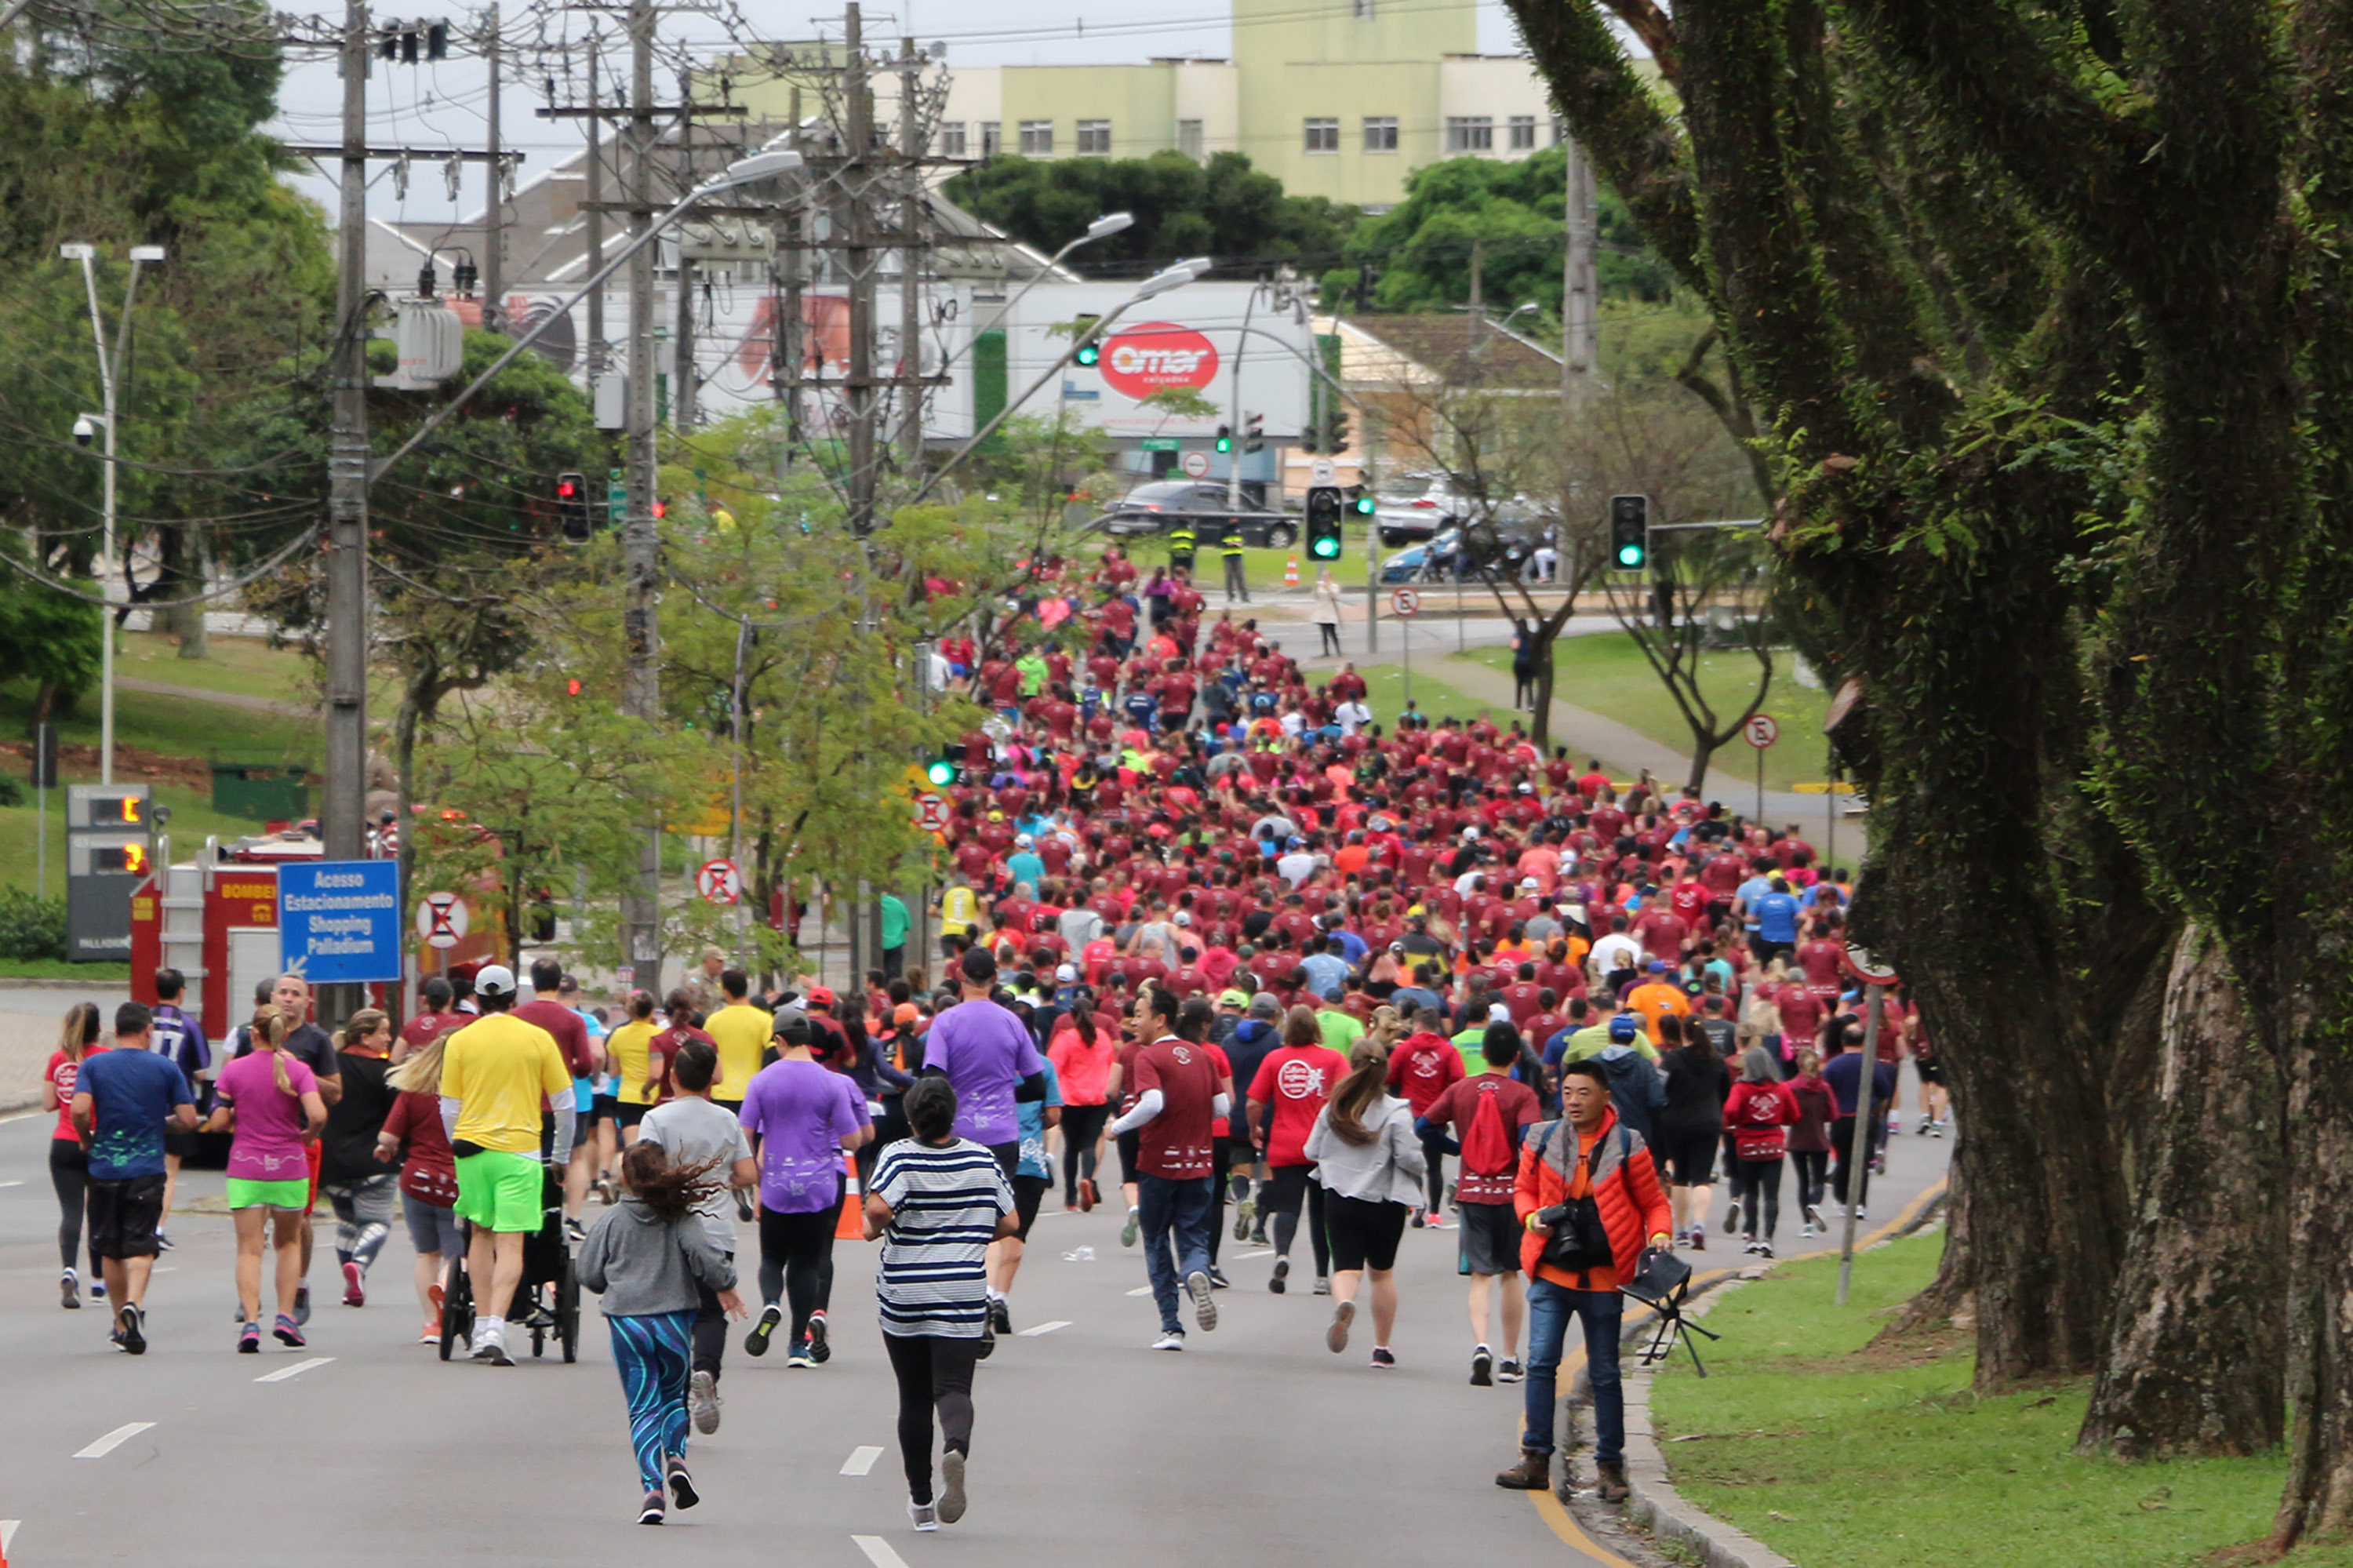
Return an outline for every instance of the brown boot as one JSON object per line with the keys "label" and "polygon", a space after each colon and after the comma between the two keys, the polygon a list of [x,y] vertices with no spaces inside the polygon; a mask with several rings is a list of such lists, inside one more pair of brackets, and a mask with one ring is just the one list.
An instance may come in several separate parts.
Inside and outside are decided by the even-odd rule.
{"label": "brown boot", "polygon": [[1602,1501],[1613,1503],[1623,1502],[1629,1498],[1630,1490],[1622,1461],[1598,1461],[1597,1466],[1597,1492]]}
{"label": "brown boot", "polygon": [[1498,1486],[1505,1489],[1528,1491],[1541,1491],[1549,1489],[1549,1453],[1524,1450],[1520,1462],[1516,1466],[1497,1474],[1494,1480]]}

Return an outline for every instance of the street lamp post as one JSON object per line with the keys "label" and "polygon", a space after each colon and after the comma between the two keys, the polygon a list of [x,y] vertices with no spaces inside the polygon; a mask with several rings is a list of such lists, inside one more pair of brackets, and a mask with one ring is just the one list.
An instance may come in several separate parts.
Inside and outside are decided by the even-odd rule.
{"label": "street lamp post", "polygon": [[1085,244],[1123,231],[1134,225],[1133,216],[1124,211],[1103,215],[1089,224],[1086,229],[1059,249],[1040,270],[998,308],[996,313],[985,323],[975,330],[942,365],[942,372],[985,334],[1006,323],[1023,298],[1057,268],[1073,250]]}
{"label": "street lamp post", "polygon": [[[81,262],[100,376],[102,413],[79,415],[72,429],[77,442],[87,448],[98,429],[103,429],[101,585],[111,578],[114,563],[117,513],[118,408],[117,376],[127,344],[142,263],[164,261],[164,248],[150,245],[132,246],[121,317],[111,354],[107,344],[95,277],[96,246],[85,243],[61,244],[61,258]],[[100,783],[112,783],[115,746],[114,628],[111,621],[111,607],[102,606]],[[111,597],[103,585],[100,599]]]}

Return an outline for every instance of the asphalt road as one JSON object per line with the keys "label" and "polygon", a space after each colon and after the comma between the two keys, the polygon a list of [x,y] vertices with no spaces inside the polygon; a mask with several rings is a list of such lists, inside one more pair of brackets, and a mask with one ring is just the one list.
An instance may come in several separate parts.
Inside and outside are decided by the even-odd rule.
{"label": "asphalt road", "polygon": [[[593,1304],[586,1309],[582,1364],[444,1365],[418,1344],[406,1232],[389,1242],[364,1310],[340,1307],[328,1227],[312,1274],[321,1298],[307,1350],[235,1355],[229,1222],[222,1214],[180,1213],[149,1298],[151,1351],[132,1360],[106,1345],[107,1315],[57,1307],[56,1204],[46,1174],[47,1118],[0,1121],[0,1326],[11,1419],[0,1425],[0,1515],[13,1524],[10,1564],[411,1565],[420,1562],[736,1563],[787,1554],[795,1564],[1020,1567],[1113,1558],[1126,1568],[1308,1559],[1364,1564],[1620,1565],[1548,1498],[1500,1491],[1490,1478],[1514,1457],[1520,1389],[1467,1386],[1468,1333],[1451,1233],[1407,1232],[1396,1372],[1369,1371],[1367,1319],[1345,1357],[1323,1349],[1329,1303],[1310,1295],[1303,1238],[1291,1295],[1265,1292],[1270,1260],[1226,1242],[1221,1326],[1176,1356],[1147,1349],[1156,1326],[1139,1254],[1120,1248],[1114,1212],[1064,1216],[1050,1196],[1012,1298],[1016,1329],[980,1377],[968,1517],[933,1536],[910,1531],[893,1434],[894,1390],[876,1337],[869,1247],[839,1244],[831,1364],[788,1372],[780,1352],[753,1362],[731,1341],[723,1427],[691,1450],[704,1502],[656,1532],[633,1523],[638,1495],[620,1393]],[[1904,1132],[1872,1209],[1879,1225],[1941,1178],[1950,1145]],[[180,1202],[220,1192],[218,1172],[190,1173]],[[1736,1265],[1719,1239],[1695,1264]],[[1095,1262],[1063,1260],[1087,1245]]]}

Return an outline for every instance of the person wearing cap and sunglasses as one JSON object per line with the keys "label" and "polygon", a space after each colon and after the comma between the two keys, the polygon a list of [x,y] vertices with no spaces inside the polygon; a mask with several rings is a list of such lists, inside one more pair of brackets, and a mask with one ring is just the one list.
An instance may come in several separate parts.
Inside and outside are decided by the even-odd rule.
{"label": "person wearing cap and sunglasses", "polygon": [[[512,1015],[517,986],[511,969],[491,964],[475,977],[480,1016],[448,1037],[439,1086],[442,1118],[451,1141],[459,1189],[456,1213],[472,1226],[467,1262],[477,1308],[470,1357],[492,1365],[512,1365],[505,1337],[505,1315],[521,1281],[525,1237],[542,1229],[543,1213],[541,1150],[558,1171],[570,1160],[575,1114],[572,1073],[553,1034]],[[546,1140],[546,1124],[551,1108],[554,1125],[552,1143]]]}

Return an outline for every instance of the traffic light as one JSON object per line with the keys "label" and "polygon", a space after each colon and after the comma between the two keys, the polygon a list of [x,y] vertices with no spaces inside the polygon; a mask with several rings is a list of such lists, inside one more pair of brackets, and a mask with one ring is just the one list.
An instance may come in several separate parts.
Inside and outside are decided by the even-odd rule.
{"label": "traffic light", "polygon": [[943,747],[939,755],[926,763],[924,771],[927,779],[934,788],[944,788],[954,784],[957,779],[958,766],[954,755],[961,747]]}
{"label": "traffic light", "polygon": [[1220,424],[1217,429],[1215,440],[1215,450],[1221,454],[1230,453],[1233,449],[1233,443],[1231,427],[1228,424]]}
{"label": "traffic light", "polygon": [[1251,413],[1245,418],[1245,453],[1255,453],[1264,450],[1263,431],[1264,415],[1258,413]]}
{"label": "traffic light", "polygon": [[556,484],[556,511],[563,538],[568,543],[577,545],[588,543],[593,535],[593,521],[585,475],[575,471],[558,474]]}
{"label": "traffic light", "polygon": [[1351,438],[1349,410],[1334,399],[1324,411],[1323,427],[1316,436],[1317,447],[1324,452],[1337,454],[1347,450]]}
{"label": "traffic light", "polygon": [[1306,493],[1304,513],[1310,557],[1319,561],[1329,561],[1338,558],[1342,553],[1342,527],[1344,510],[1344,491],[1338,486],[1311,486]]}
{"label": "traffic light", "polygon": [[581,695],[584,689],[584,683],[581,679],[575,676],[568,678],[566,682],[566,695],[575,697]]}
{"label": "traffic light", "polygon": [[1101,352],[1099,344],[1090,341],[1081,345],[1075,355],[1075,363],[1082,367],[1092,367],[1098,364]]}
{"label": "traffic light", "polygon": [[1092,337],[1101,320],[1097,314],[1080,314],[1076,319],[1077,335],[1081,342],[1074,355],[1074,362],[1082,367],[1092,367],[1098,364],[1101,356],[1101,344]]}
{"label": "traffic light", "polygon": [[1609,498],[1611,563],[1616,569],[1633,571],[1644,568],[1648,559],[1648,499],[1642,495],[1619,495]]}
{"label": "traffic light", "polygon": [[1377,499],[1363,486],[1355,486],[1350,501],[1350,510],[1359,516],[1369,517],[1375,515],[1377,510]]}
{"label": "traffic light", "polygon": [[652,515],[655,520],[659,521],[666,518],[667,511],[667,499],[658,498],[654,502],[652,507]]}

